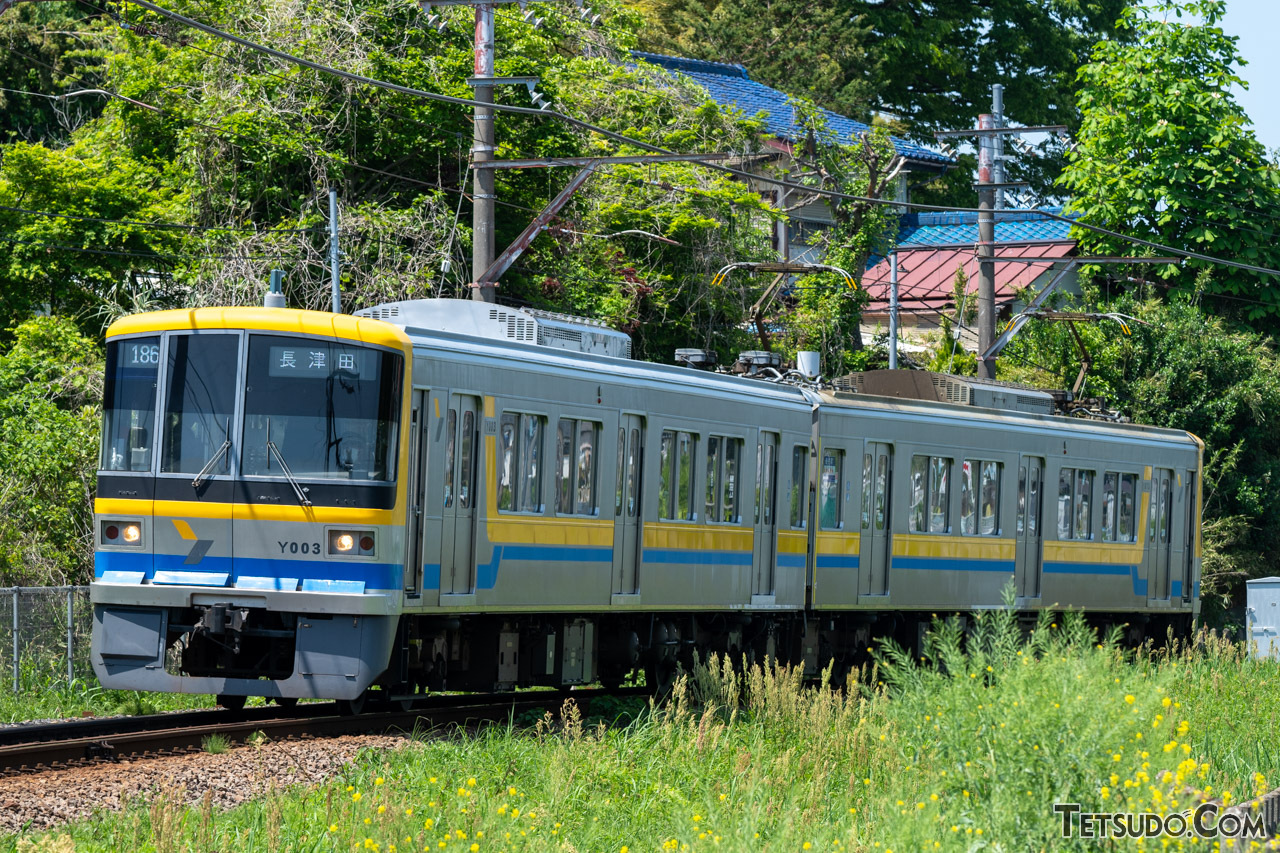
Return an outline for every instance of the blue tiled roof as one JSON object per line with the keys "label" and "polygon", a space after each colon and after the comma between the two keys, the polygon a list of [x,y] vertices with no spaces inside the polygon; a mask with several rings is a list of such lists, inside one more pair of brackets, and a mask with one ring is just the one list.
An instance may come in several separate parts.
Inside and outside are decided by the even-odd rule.
{"label": "blue tiled roof", "polygon": [[[795,124],[794,115],[785,93],[750,79],[747,69],[740,65],[697,60],[636,51],[632,51],[633,57],[669,71],[685,75],[704,88],[714,102],[722,106],[734,106],[748,116],[753,116],[762,111],[767,113],[766,131],[776,136],[794,141],[804,136],[804,131]],[[939,165],[949,165],[954,162],[943,154],[896,137],[891,137],[898,153],[907,159]],[[848,141],[855,135],[868,130],[870,126],[822,109],[829,128],[842,141]]]}
{"label": "blue tiled roof", "polygon": [[[900,219],[897,247],[970,245],[978,242],[977,212],[929,213],[905,214]],[[1000,243],[1069,241],[1069,224],[1060,220],[1050,219],[1031,213],[996,213],[995,242]],[[1046,212],[1061,214],[1061,208],[1045,208]],[[1075,219],[1078,214],[1067,214]]]}

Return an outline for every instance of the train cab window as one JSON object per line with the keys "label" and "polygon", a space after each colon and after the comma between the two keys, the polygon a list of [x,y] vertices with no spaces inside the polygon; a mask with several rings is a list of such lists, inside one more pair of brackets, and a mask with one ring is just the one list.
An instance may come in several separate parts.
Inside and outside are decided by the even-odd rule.
{"label": "train cab window", "polygon": [[806,525],[805,510],[804,504],[807,491],[807,465],[809,456],[807,447],[796,445],[793,449],[790,497],[790,527],[796,529],[804,529]]}
{"label": "train cab window", "polygon": [[818,505],[820,528],[828,530],[839,529],[842,525],[841,488],[843,480],[844,451],[836,449],[824,449],[822,457],[822,466],[819,484]]}
{"label": "train cab window", "polygon": [[242,474],[269,478],[282,476],[281,458],[297,479],[394,481],[403,370],[401,355],[336,341],[250,334],[244,398],[245,411]]}
{"label": "train cab window", "polygon": [[504,412],[499,424],[498,497],[498,509],[508,511],[541,512],[541,459],[543,419],[536,415]]}
{"label": "train cab window", "polygon": [[214,475],[228,473],[230,457],[230,424],[235,405],[240,339],[238,335],[216,334],[212,335],[176,335],[170,338],[166,369],[167,394],[164,412],[161,472],[197,474],[203,472]]}
{"label": "train cab window", "polygon": [[693,463],[696,446],[696,438],[686,431],[667,431],[662,432],[660,447],[659,518],[678,520],[693,520],[695,516],[693,499],[694,475]]}
{"label": "train cab window", "polygon": [[952,460],[947,458],[917,455],[912,457],[911,468],[911,505],[909,515],[910,531],[915,532],[946,533],[950,531],[948,515],[949,507],[949,476]]}
{"label": "train cab window", "polygon": [[968,459],[963,462],[961,470],[961,533],[967,535],[999,535],[998,520],[999,495],[1002,466],[1000,462]]}
{"label": "train cab window", "polygon": [[584,420],[560,419],[557,428],[556,501],[556,513],[562,514],[595,515],[597,510],[595,494],[596,474],[595,450],[598,444],[600,425]]}
{"label": "train cab window", "polygon": [[110,471],[147,471],[151,469],[154,426],[160,359],[160,340],[158,336],[108,342],[104,391],[101,470]]}
{"label": "train cab window", "polygon": [[1094,472],[1081,469],[1062,468],[1059,474],[1058,520],[1057,529],[1059,540],[1087,540],[1092,538],[1092,499]]}

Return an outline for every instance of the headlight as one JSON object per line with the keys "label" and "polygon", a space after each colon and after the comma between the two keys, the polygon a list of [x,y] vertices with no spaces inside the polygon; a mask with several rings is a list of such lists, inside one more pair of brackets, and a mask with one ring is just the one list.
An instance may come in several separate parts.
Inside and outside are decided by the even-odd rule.
{"label": "headlight", "polygon": [[328,534],[328,554],[334,556],[374,556],[376,543],[376,534],[372,531],[330,530]]}
{"label": "headlight", "polygon": [[101,544],[106,545],[129,546],[140,546],[142,542],[142,526],[140,521],[108,520],[101,523]]}

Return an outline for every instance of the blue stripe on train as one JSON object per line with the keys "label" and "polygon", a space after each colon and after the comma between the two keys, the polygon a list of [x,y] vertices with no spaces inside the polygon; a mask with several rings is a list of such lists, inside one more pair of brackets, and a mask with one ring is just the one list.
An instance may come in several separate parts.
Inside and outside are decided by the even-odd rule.
{"label": "blue stripe on train", "polygon": [[942,571],[987,572],[1012,574],[1015,570],[1015,563],[1011,560],[996,560],[894,556],[891,563],[892,569]]}
{"label": "blue stripe on train", "polygon": [[[1044,574],[1065,574],[1091,576],[1111,576],[1115,577],[1128,576],[1131,581],[1134,596],[1146,597],[1148,593],[1148,584],[1147,579],[1139,577],[1137,564],[1110,564],[1067,562],[1045,562],[1043,568]],[[1180,596],[1181,582],[1175,582]]]}
{"label": "blue stripe on train", "polygon": [[300,578],[302,589],[326,587],[332,591],[354,592],[358,589],[373,591],[396,590],[401,587],[403,567],[398,563],[369,563],[236,557],[234,561],[227,557],[206,557],[194,565],[185,564],[186,554],[148,554],[108,551],[95,552],[95,579],[141,582],[143,578],[162,584],[185,584],[223,587],[227,585],[251,589],[296,589]]}

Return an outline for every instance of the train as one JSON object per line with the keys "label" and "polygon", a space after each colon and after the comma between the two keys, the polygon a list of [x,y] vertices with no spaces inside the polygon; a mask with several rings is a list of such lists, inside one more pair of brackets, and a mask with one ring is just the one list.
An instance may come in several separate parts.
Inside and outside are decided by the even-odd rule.
{"label": "train", "polygon": [[877,637],[917,645],[933,619],[1013,605],[1026,620],[1044,610],[1081,609],[1099,626],[1121,626],[1130,640],[1188,632],[1199,610],[1202,442],[1185,431],[1056,415],[1052,396],[1032,389],[919,371],[873,371],[824,381],[810,363],[787,370],[771,352],[745,352],[730,370],[714,367],[712,353],[687,349],[674,366],[632,359],[629,336],[584,318],[467,300],[423,299],[381,305],[349,315],[255,306],[159,311],[120,318],[107,331],[101,460],[95,500],[92,663],[103,687],[213,694],[228,708],[256,695],[287,705],[301,698],[332,698],[354,713],[369,704],[406,705],[432,691],[623,683],[634,672],[661,686],[697,656],[718,652],[749,662],[791,661],[811,672],[853,666]]}

